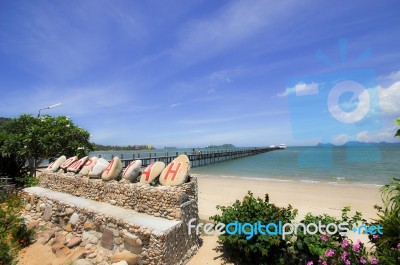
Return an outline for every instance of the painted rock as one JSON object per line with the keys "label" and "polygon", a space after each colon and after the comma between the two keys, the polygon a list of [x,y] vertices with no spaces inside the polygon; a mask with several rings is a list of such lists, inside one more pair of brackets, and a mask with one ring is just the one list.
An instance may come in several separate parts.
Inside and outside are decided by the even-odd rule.
{"label": "painted rock", "polygon": [[106,168],[108,166],[109,162],[103,158],[98,158],[95,165],[92,167],[88,174],[89,178],[100,178],[103,172]]}
{"label": "painted rock", "polygon": [[180,185],[186,182],[188,176],[188,172],[190,168],[190,162],[187,156],[185,155],[180,155],[172,161],[162,172],[159,179],[161,185],[168,186],[173,186]]}
{"label": "painted rock", "polygon": [[157,161],[159,162],[154,162],[149,165],[142,173],[140,180],[141,183],[149,183],[151,182],[159,176],[165,167],[165,163],[163,162]]}
{"label": "painted rock", "polygon": [[101,178],[105,181],[109,181],[114,179],[121,173],[122,169],[122,163],[119,157],[114,157],[110,162],[103,172]]}
{"label": "painted rock", "polygon": [[140,169],[142,164],[142,161],[140,160],[135,160],[129,164],[123,172],[122,175],[123,178],[128,180],[132,182],[136,180],[140,173]]}
{"label": "painted rock", "polygon": [[79,173],[83,176],[88,175],[89,171],[94,167],[98,159],[98,157],[90,157],[92,158],[88,159],[84,165]]}
{"label": "painted rock", "polygon": [[54,172],[58,170],[61,165],[62,164],[66,161],[66,157],[64,156],[65,155],[61,156],[49,165],[46,169],[47,171],[51,171]]}
{"label": "painted rock", "polygon": [[69,172],[73,172],[76,173],[83,167],[86,162],[88,158],[88,156],[84,157],[76,161],[67,168],[68,173]]}
{"label": "painted rock", "polygon": [[79,157],[76,156],[68,158],[65,162],[60,165],[61,168],[65,170],[70,166],[76,161],[79,159],[77,158]]}

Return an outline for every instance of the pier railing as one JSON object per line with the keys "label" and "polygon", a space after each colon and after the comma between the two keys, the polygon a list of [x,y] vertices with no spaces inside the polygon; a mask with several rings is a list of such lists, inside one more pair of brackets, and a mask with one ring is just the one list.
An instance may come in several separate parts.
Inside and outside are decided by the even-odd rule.
{"label": "pier railing", "polygon": [[[141,155],[140,153],[134,154],[128,158],[122,154],[119,156],[123,164],[123,167],[127,167],[132,161],[138,159],[142,160],[142,166],[146,166],[156,161],[161,161],[167,164],[169,163],[178,156],[182,154],[187,155],[191,163],[191,168],[225,161],[263,153],[277,150],[280,148],[260,147],[256,148],[231,149],[225,150],[204,150],[188,152],[189,151],[181,152],[147,153]],[[113,154],[111,158],[115,157]]]}

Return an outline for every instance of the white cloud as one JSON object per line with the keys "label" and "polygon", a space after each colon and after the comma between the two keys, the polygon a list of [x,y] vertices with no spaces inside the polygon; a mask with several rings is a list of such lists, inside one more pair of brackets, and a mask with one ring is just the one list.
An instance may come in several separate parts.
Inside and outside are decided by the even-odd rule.
{"label": "white cloud", "polygon": [[[380,113],[383,117],[389,117],[400,116],[400,81],[398,81],[393,83],[386,88],[379,86],[375,88],[364,89],[362,93],[359,94],[359,101],[353,101],[330,105],[333,111],[336,110],[347,109],[357,107],[357,113],[363,116],[368,108],[372,108],[372,114]],[[277,94],[278,97],[286,97],[291,94],[304,95],[309,95],[315,93],[319,87],[317,83],[308,83],[299,82],[295,86],[287,88],[284,92]],[[359,120],[363,117],[354,117],[355,111],[349,112],[341,111],[341,115],[343,116],[343,120]],[[369,96],[374,94],[373,92],[376,88],[379,96],[379,109],[375,109],[378,105],[374,104],[374,97],[368,100]],[[390,75],[400,75],[400,71],[392,74]]]}
{"label": "white cloud", "polygon": [[215,89],[209,89],[207,92],[207,94],[215,94],[216,93]]}
{"label": "white cloud", "polygon": [[240,71],[230,70],[222,70],[224,71],[219,71],[211,73],[208,77],[209,80],[213,82],[217,82],[228,83],[232,82],[232,80],[231,76],[234,75],[238,74]]}
{"label": "white cloud", "polygon": [[257,112],[259,113],[254,113],[238,115],[234,116],[227,116],[215,118],[200,119],[184,120],[179,121],[184,124],[194,125],[201,124],[205,124],[222,123],[237,120],[259,117],[275,116],[283,113],[281,112]]}
{"label": "white cloud", "polygon": [[387,117],[388,115],[389,117],[396,116],[400,116],[400,81],[396,82],[387,88],[385,88],[379,87],[378,91],[379,91],[380,104],[380,108],[382,115],[383,116]]}
{"label": "white cloud", "polygon": [[398,72],[393,72],[388,75],[384,76],[380,76],[379,79],[381,80],[385,80],[400,81],[400,71],[396,71]]}
{"label": "white cloud", "polygon": [[194,60],[194,57],[201,59],[220,51],[234,46],[254,35],[267,26],[275,27],[277,20],[284,20],[286,16],[294,5],[291,1],[275,2],[257,0],[250,3],[247,1],[235,1],[229,2],[221,9],[211,15],[199,20],[193,21],[185,25],[181,33],[181,40],[176,51],[178,55],[185,55],[181,58],[185,58],[189,52],[192,55],[190,60]]}
{"label": "white cloud", "polygon": [[338,135],[332,139],[332,143],[336,145],[341,145],[347,142],[348,140],[349,142],[349,138],[347,134],[341,134],[339,135]]}
{"label": "white cloud", "polygon": [[295,85],[295,86],[287,88],[286,89],[284,92],[277,94],[278,97],[285,97],[289,95],[290,94],[295,94],[298,96],[308,95],[317,94],[318,92],[318,83],[313,82],[308,84],[303,82],[300,82]]}
{"label": "white cloud", "polygon": [[174,103],[169,105],[171,106],[169,107],[173,108],[177,107],[183,104],[179,103]]}
{"label": "white cloud", "polygon": [[396,130],[397,132],[398,126],[393,126],[391,127],[383,130],[379,132],[373,132],[363,131],[357,134],[356,137],[358,141],[365,142],[398,142],[398,139],[394,137]]}

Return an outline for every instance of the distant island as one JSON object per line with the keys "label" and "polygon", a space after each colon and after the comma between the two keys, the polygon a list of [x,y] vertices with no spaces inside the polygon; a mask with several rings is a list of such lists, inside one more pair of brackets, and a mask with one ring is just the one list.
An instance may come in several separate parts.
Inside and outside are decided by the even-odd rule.
{"label": "distant island", "polygon": [[369,142],[353,141],[349,141],[341,145],[337,145],[330,143],[319,143],[315,146],[322,147],[338,147],[349,146],[353,146],[357,145],[358,146],[367,145],[371,145],[390,146],[400,146],[400,142],[393,143],[383,142]]}
{"label": "distant island", "polygon": [[168,146],[164,147],[164,149],[169,150],[174,150],[179,149],[177,147],[173,146],[169,146],[167,147]]}
{"label": "distant island", "polygon": [[206,148],[219,149],[229,149],[236,148],[236,146],[232,144],[224,144],[222,145],[212,145],[206,146]]}
{"label": "distant island", "polygon": [[94,144],[94,151],[118,151],[122,150],[126,151],[145,150],[152,150],[156,149],[152,146],[154,145],[132,145],[124,146],[112,145],[108,145]]}

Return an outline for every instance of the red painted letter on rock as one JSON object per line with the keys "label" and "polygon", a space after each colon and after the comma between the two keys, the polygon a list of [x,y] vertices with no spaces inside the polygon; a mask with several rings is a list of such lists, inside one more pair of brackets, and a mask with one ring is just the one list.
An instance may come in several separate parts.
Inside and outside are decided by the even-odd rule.
{"label": "red painted letter on rock", "polygon": [[93,160],[91,157],[85,164],[84,166],[88,166],[92,164]]}
{"label": "red painted letter on rock", "polygon": [[148,181],[150,176],[151,170],[154,165],[156,162],[154,162],[150,164],[142,173],[143,175],[147,175],[146,176],[145,180]]}
{"label": "red painted letter on rock", "polygon": [[174,163],[172,162],[169,166],[169,168],[168,168],[166,173],[164,177],[164,180],[167,180],[170,174],[173,174],[171,178],[172,182],[174,180],[177,174],[182,163],[181,161],[176,167],[175,169],[174,167]]}
{"label": "red painted letter on rock", "polygon": [[111,169],[114,162],[114,159],[112,160],[111,161],[104,171],[103,174],[108,174]]}
{"label": "red painted letter on rock", "polygon": [[136,162],[137,161],[133,161],[133,162],[129,164],[127,168],[125,170],[123,175],[124,177],[127,173],[130,167],[134,165]]}

